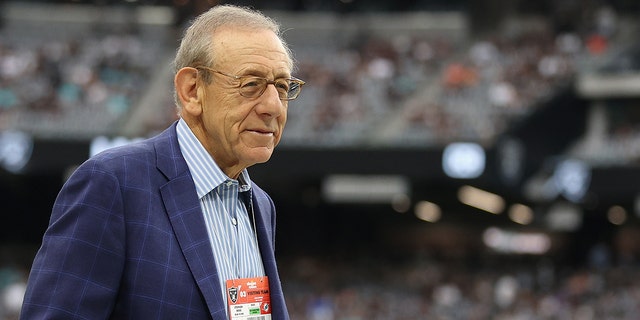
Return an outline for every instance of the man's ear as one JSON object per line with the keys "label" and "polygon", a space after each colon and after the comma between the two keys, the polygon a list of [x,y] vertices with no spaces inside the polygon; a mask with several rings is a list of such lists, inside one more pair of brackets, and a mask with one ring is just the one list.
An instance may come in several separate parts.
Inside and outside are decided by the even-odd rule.
{"label": "man's ear", "polygon": [[186,67],[179,70],[175,75],[174,82],[177,96],[182,105],[182,111],[194,116],[198,116],[202,111],[201,98],[198,94],[198,70],[194,68]]}

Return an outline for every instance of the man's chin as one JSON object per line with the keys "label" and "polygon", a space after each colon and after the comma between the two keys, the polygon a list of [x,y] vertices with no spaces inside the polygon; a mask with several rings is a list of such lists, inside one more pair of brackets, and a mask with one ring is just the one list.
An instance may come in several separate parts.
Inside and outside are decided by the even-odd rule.
{"label": "man's chin", "polygon": [[264,163],[268,161],[273,153],[273,148],[267,147],[253,147],[255,148],[251,148],[250,153],[247,157],[251,159],[251,163],[257,164],[258,163]]}

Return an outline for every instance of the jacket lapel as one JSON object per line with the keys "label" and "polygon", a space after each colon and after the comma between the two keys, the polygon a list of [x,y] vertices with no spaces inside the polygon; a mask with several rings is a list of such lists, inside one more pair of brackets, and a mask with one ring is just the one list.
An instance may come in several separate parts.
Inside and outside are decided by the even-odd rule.
{"label": "jacket lapel", "polygon": [[274,250],[274,238],[275,220],[271,220],[275,217],[275,209],[270,206],[271,202],[267,200],[265,193],[254,184],[252,187],[252,201],[256,218],[257,230],[259,247],[266,274],[269,279],[272,308],[272,318],[281,320],[289,319],[282,288],[277,268]]}
{"label": "jacket lapel", "polygon": [[213,319],[226,319],[226,308],[219,285],[218,272],[216,267],[201,208],[196,192],[194,183],[179,149],[176,132],[174,124],[155,145],[157,157],[157,165],[159,170],[163,172],[169,181],[159,189],[174,232],[191,272],[206,302]]}

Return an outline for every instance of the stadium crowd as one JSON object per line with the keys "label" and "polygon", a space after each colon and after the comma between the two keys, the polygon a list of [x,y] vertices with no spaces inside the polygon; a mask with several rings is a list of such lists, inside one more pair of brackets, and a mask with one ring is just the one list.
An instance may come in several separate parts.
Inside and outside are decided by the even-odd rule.
{"label": "stadium crowd", "polygon": [[[303,35],[290,40],[299,62],[298,76],[309,83],[301,97],[290,108],[288,125],[282,143],[289,146],[312,145],[323,147],[369,145],[391,145],[420,146],[445,143],[455,140],[468,140],[489,143],[515,119],[527,114],[561,88],[567,87],[578,73],[606,62],[616,52],[618,23],[616,13],[606,6],[585,15],[584,22],[570,30],[555,30],[552,21],[538,20],[534,27],[516,32],[496,31],[492,34],[453,38],[445,32],[433,34],[408,33],[382,36],[365,25],[354,32],[342,32],[337,25],[327,37]],[[117,29],[89,27],[81,37],[69,38],[62,27],[57,35],[51,32],[43,35],[19,33],[15,28],[0,28],[0,127],[71,136],[111,133],[129,115],[145,94],[166,96],[160,109],[166,109],[166,115],[140,124],[151,129],[165,127],[166,122],[175,120],[169,79],[161,92],[146,93],[150,78],[160,63],[167,63],[158,57],[170,55],[174,48],[131,28]]]}
{"label": "stadium crowd", "polygon": [[89,137],[110,132],[134,107],[145,90],[155,66],[153,58],[156,54],[156,47],[132,30],[102,30],[88,26],[82,26],[88,29],[77,37],[69,38],[62,29],[52,34],[27,33],[10,28],[0,29],[0,128],[25,130],[42,136]]}
{"label": "stadium crowd", "polygon": [[[544,21],[533,28],[525,28],[520,32],[502,32],[460,40],[441,34],[423,35],[412,33],[382,36],[364,27],[355,34],[333,43],[317,43],[328,39],[304,36],[292,40],[300,67],[297,75],[309,82],[304,94],[290,107],[290,120],[283,144],[307,145],[310,141],[319,146],[345,145],[390,144],[420,145],[447,142],[452,139],[470,139],[488,143],[506,127],[512,118],[525,114],[584,69],[603,61],[615,43],[616,14],[604,7],[601,14],[595,14],[579,28],[569,31],[555,31],[551,21]],[[95,133],[117,125],[129,115],[144,94],[153,72],[164,62],[159,58],[172,52],[171,46],[157,46],[158,40],[136,32],[135,28],[100,28],[80,25],[74,27],[88,29],[78,37],[65,36],[70,27],[59,28],[58,35],[51,31],[42,35],[37,32],[25,33],[22,28],[6,27],[0,30],[0,117],[3,126],[36,131],[48,128],[49,135],[64,132],[71,136],[81,133]],[[390,125],[395,116],[401,120],[390,136],[375,138],[378,132]],[[174,113],[170,99],[166,99],[166,113]],[[170,96],[171,90],[167,90],[157,93]],[[161,122],[175,117],[161,117]],[[333,34],[341,33],[337,26]]]}
{"label": "stadium crowd", "polygon": [[[366,320],[465,319],[513,319],[540,320],[573,319],[589,320],[594,319],[628,320],[635,319],[640,311],[640,275],[636,265],[591,265],[580,268],[571,268],[555,265],[550,259],[540,258],[537,262],[493,264],[489,267],[427,258],[416,258],[410,261],[401,262],[366,256],[339,259],[328,256],[295,256],[281,259],[281,275],[291,319],[310,320]],[[26,268],[5,265],[0,270],[0,320],[17,319],[25,287]]]}
{"label": "stadium crowd", "polygon": [[463,266],[426,259],[400,264],[384,262],[379,259],[354,262],[322,261],[316,258],[300,258],[284,271],[287,276],[284,281],[290,310],[294,319],[321,320],[351,320],[378,319],[383,320],[446,319],[525,319],[529,320],[574,319],[634,319],[640,311],[640,283],[636,279],[639,273],[636,266],[601,268],[562,269],[543,259],[537,264],[521,265],[508,263],[501,266],[486,268],[471,265]]}
{"label": "stadium crowd", "polygon": [[578,73],[605,63],[616,50],[616,15],[610,8],[604,7],[590,16],[573,30],[555,30],[552,21],[538,20],[535,27],[516,32],[500,31],[487,35],[474,35],[462,42],[443,34],[426,36],[420,35],[382,36],[366,29],[335,49],[325,49],[321,59],[306,59],[302,54],[301,75],[313,83],[291,110],[292,124],[286,143],[304,144],[312,141],[322,144],[337,145],[370,144],[372,136],[399,113],[404,119],[392,136],[379,142],[383,144],[419,145],[440,144],[459,139],[486,142],[490,142],[515,119],[525,115],[560,89],[567,87]]}

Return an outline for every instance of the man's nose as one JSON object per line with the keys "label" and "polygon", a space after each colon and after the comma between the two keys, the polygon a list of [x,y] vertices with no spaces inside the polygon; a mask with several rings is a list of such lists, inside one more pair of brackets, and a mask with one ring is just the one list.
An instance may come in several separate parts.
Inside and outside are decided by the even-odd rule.
{"label": "man's nose", "polygon": [[268,84],[264,92],[261,97],[261,102],[257,108],[258,113],[261,114],[268,115],[272,117],[277,117],[281,115],[286,105],[286,101],[282,101],[276,88],[274,84]]}

